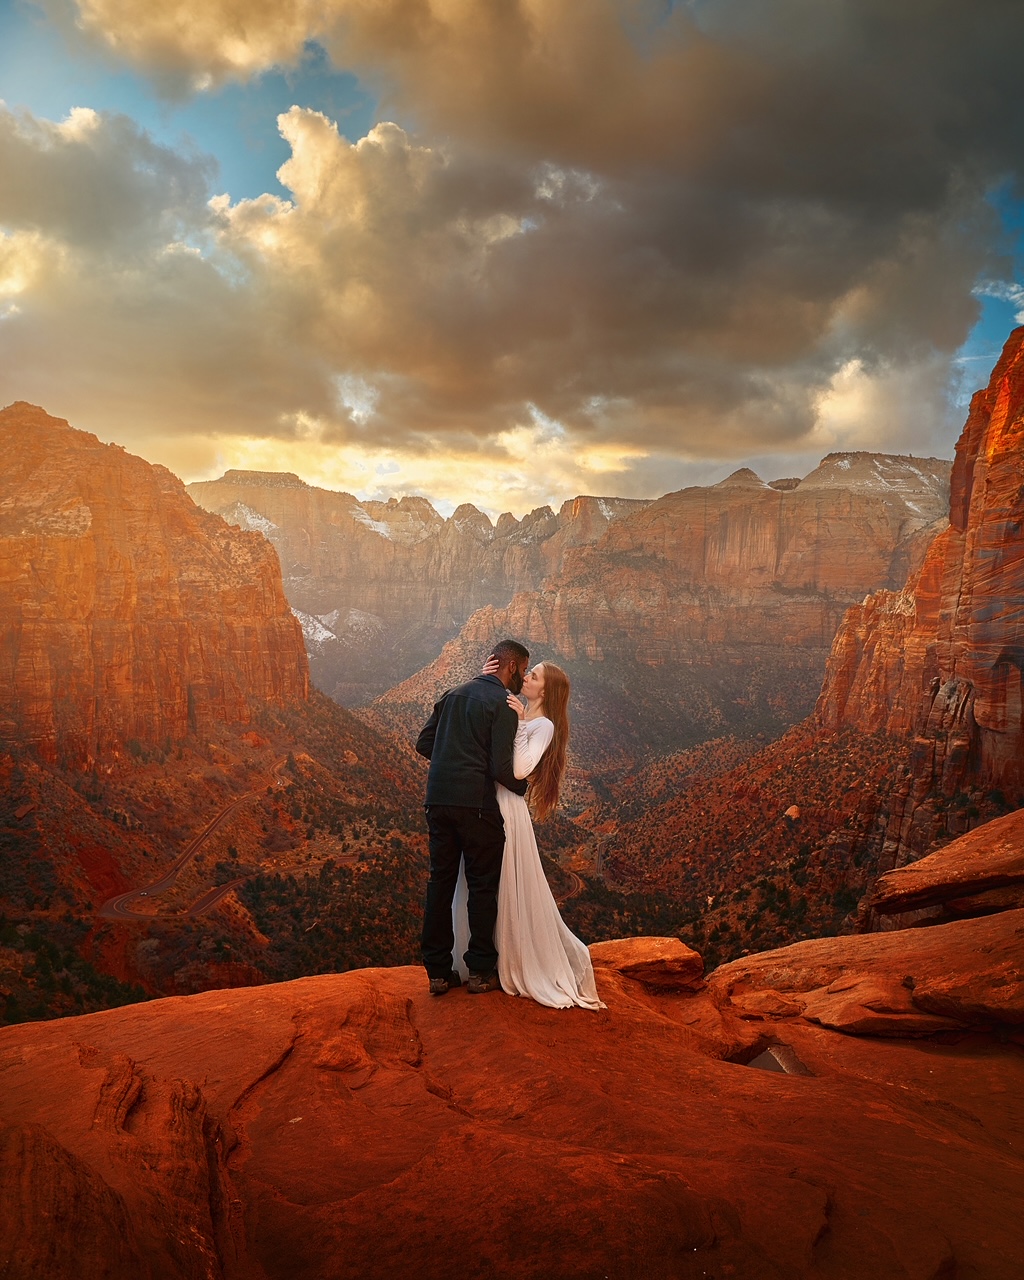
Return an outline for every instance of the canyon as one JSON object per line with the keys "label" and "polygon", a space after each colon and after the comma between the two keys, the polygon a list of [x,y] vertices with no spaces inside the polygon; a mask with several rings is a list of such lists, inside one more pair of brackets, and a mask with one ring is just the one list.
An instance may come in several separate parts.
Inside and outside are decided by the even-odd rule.
{"label": "canyon", "polygon": [[[21,596],[5,630],[5,799],[0,825],[6,860],[0,978],[12,1017],[93,1008],[130,994],[167,995],[413,958],[423,872],[422,765],[408,745],[438,691],[474,671],[495,635],[510,631],[566,665],[574,681],[574,741],[563,813],[544,827],[541,844],[571,927],[588,940],[666,930],[700,950],[710,964],[805,937],[893,926],[892,914],[870,904],[876,878],[1020,804],[1014,772],[1021,718],[1011,673],[1019,596],[1013,449],[1021,417],[1019,330],[970,414],[947,494],[948,463],[875,454],[831,454],[807,478],[764,483],[750,471],[642,504],[588,498],[498,526],[464,508],[447,521],[417,499],[375,505],[264,474],[241,473],[204,491],[230,518],[200,509],[173,477],[23,405],[5,411],[9,430],[46,437],[48,451],[5,490],[4,571]],[[311,687],[284,586],[305,580],[308,606],[378,612],[398,638],[431,583],[430,626],[473,606],[475,589],[513,597],[475,609],[435,660],[352,715]],[[159,903],[142,904],[153,922],[98,921],[91,913],[133,888],[155,882],[197,831],[244,798]],[[148,637],[158,621],[179,647],[160,720],[151,691],[165,679]],[[124,590],[94,604],[87,566],[120,564]],[[299,575],[281,578],[274,548],[256,525],[265,520]],[[66,670],[18,655],[55,652],[68,634]],[[238,881],[202,921],[188,914],[211,893]],[[93,965],[84,996],[66,958],[74,953]],[[29,590],[35,563],[47,568],[38,603]],[[97,973],[131,988],[97,995]],[[328,538],[350,551],[335,573]],[[108,622],[123,648],[103,648]],[[60,528],[37,528],[56,509]]]}
{"label": "canyon", "polygon": [[695,912],[690,939],[720,959],[805,934],[892,928],[892,918],[871,899],[876,878],[920,859],[958,836],[1024,804],[1024,718],[1019,650],[1024,607],[1024,487],[1021,483],[1021,443],[1024,430],[1024,327],[1008,339],[987,388],[974,395],[952,472],[949,526],[938,533],[903,589],[874,592],[849,610],[834,640],[816,709],[807,719],[736,764],[731,743],[705,744],[702,766],[691,775],[687,752],[629,775],[608,801],[593,805],[585,820],[604,837],[603,863],[613,882],[630,891],[657,891],[690,902]]}
{"label": "canyon", "polygon": [[[0,549],[5,595],[0,737],[0,992],[8,1025],[0,1031],[0,1273],[80,1277],[447,1276],[452,1239],[464,1242],[466,1275],[845,1277],[1017,1277],[1024,1255],[1018,1220],[1024,1084],[1022,717],[1015,646],[1023,597],[1019,436],[1024,420],[1024,330],[1015,332],[957,447],[946,528],[943,465],[876,455],[832,455],[807,479],[771,487],[748,473],[589,522],[587,503],[547,538],[519,544],[542,585],[475,609],[436,659],[354,716],[311,685],[301,640],[271,543],[194,505],[174,477],[22,404],[0,414],[13,446],[38,437],[47,444],[2,492]],[[430,998],[412,958],[426,864],[419,802],[424,770],[401,737],[443,685],[473,671],[495,634],[509,629],[563,660],[574,676],[579,734],[566,814],[539,828],[542,848],[578,869],[563,915],[589,941],[604,1009],[558,1011],[503,996]],[[193,844],[199,848],[168,891],[140,897]],[[144,919],[104,919],[101,908],[128,895]],[[207,916],[191,911],[231,883]]]}
{"label": "canyon", "polygon": [[[292,971],[280,953],[280,929],[270,937],[260,928],[262,885],[291,874],[316,881],[315,899],[368,922],[337,938],[320,964],[332,967],[409,958],[424,860],[419,763],[311,687],[302,631],[284,595],[276,551],[261,534],[238,529],[195,505],[174,475],[28,405],[16,404],[0,412],[0,437],[7,461],[0,479],[0,1015],[7,1021],[77,1012],[154,995],[257,982]],[[148,893],[196,843],[165,892]],[[374,924],[400,898],[399,922],[382,930]],[[107,904],[121,897],[120,920]]]}
{"label": "canyon", "polygon": [[805,478],[764,482],[744,467],[717,485],[686,489],[653,502],[582,496],[517,520],[507,512],[494,523],[467,503],[445,520],[422,497],[367,501],[313,487],[288,474],[234,471],[187,487],[196,501],[244,528],[263,531],[279,550],[286,593],[302,623],[314,682],[344,705],[358,707],[377,699],[363,717],[378,729],[412,737],[440,690],[473,673],[495,637],[512,634],[567,667],[579,690],[575,762],[578,777],[618,771],[650,755],[665,754],[727,732],[776,735],[814,707],[831,642],[847,607],[880,587],[899,588],[917,566],[948,511],[949,463],[879,454],[833,454]]}
{"label": "canyon", "polygon": [[494,523],[471,504],[462,504],[446,520],[421,496],[359,501],[351,495],[310,486],[292,474],[235,470],[214,481],[196,482],[186,488],[195,501],[234,525],[263,533],[279,552],[285,591],[302,624],[315,683],[343,705],[362,705],[429,662],[475,609],[507,602],[515,592],[533,587],[560,568],[573,548],[596,541],[613,522],[648,505],[644,500],[580,497],[564,502],[557,513],[544,506],[518,520],[507,512]]}
{"label": "canyon", "polygon": [[[407,744],[439,687],[471,671],[498,631],[554,638],[576,684],[574,751],[566,793],[568,812],[545,828],[545,855],[592,871],[595,856],[617,891],[660,893],[690,910],[706,881],[631,871],[627,837],[645,813],[621,801],[647,767],[672,777],[673,749],[738,731],[737,759],[792,722],[815,694],[826,648],[846,602],[879,582],[898,587],[942,522],[949,466],[941,461],[833,454],[805,479],[763,483],[749,471],[650,503],[584,498],[495,525],[468,507],[445,520],[419,499],[364,504],[281,476],[242,472],[187,490],[167,472],[21,404],[3,414],[12,449],[24,460],[5,488],[6,678],[1,688],[9,797],[0,816],[0,839],[10,851],[1,886],[7,920],[0,943],[0,981],[11,1018],[92,1008],[140,995],[165,995],[413,957],[423,868],[422,765]],[[476,610],[435,662],[353,717],[311,688],[298,629],[283,588],[312,610],[374,620],[370,648],[380,669],[457,622],[484,595],[512,601]],[[125,895],[156,882],[199,831],[227,808],[233,813],[156,902]],[[623,915],[576,891],[568,916],[585,937],[612,937]],[[676,827],[649,796],[655,853]],[[641,931],[660,917],[656,904],[625,913]],[[299,609],[311,652],[310,622],[332,617]],[[152,920],[118,920],[113,901]],[[225,519],[193,503],[190,493],[225,511]],[[359,656],[334,633],[335,652]],[[274,538],[290,571],[281,576],[273,542]],[[565,880],[554,861],[547,862],[554,884]],[[819,931],[840,921],[823,913]]]}
{"label": "canyon", "polygon": [[489,605],[474,613],[433,663],[380,696],[364,716],[373,724],[412,734],[442,690],[475,672],[495,637],[510,633],[529,645],[534,660],[553,659],[565,668],[574,682],[574,764],[599,787],[650,759],[728,734],[774,737],[810,712],[819,693],[830,647],[847,608],[878,588],[902,586],[908,573],[916,569],[947,515],[949,464],[935,459],[910,459],[878,454],[833,454],[803,479],[766,483],[745,468],[714,486],[683,489],[617,519],[596,541],[576,547],[536,591],[521,591],[504,607]]}

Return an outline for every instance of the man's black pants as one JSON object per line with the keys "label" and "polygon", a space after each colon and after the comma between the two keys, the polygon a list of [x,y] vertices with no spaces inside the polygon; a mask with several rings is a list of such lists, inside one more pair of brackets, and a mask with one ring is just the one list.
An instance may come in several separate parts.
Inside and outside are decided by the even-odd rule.
{"label": "man's black pants", "polygon": [[460,806],[430,804],[427,808],[430,864],[422,933],[422,958],[429,977],[447,977],[452,970],[454,939],[452,916],[452,904],[458,880],[460,862],[464,857],[467,880],[470,941],[464,959],[471,972],[488,973],[495,969],[497,962],[494,933],[497,916],[497,898],[505,839],[504,822],[499,810],[476,809]]}

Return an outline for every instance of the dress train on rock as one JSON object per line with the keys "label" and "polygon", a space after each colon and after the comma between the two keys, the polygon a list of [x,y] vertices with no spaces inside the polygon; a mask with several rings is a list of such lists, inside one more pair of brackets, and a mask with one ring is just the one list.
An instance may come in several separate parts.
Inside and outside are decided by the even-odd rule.
{"label": "dress train on rock", "polygon": [[[599,998],[588,948],[563,922],[543,870],[529,809],[525,799],[496,783],[498,801],[505,824],[506,839],[498,899],[498,917],[495,932],[499,978],[504,992],[528,997],[545,1006],[560,1008],[576,1006],[597,1010],[604,1007]],[[468,974],[462,957],[468,946],[467,885],[463,868],[453,904],[456,968],[464,979]],[[534,737],[534,755],[539,758],[551,737],[542,730],[550,721],[534,720],[540,732],[520,731],[516,744],[516,770],[536,767],[527,751],[530,737]]]}

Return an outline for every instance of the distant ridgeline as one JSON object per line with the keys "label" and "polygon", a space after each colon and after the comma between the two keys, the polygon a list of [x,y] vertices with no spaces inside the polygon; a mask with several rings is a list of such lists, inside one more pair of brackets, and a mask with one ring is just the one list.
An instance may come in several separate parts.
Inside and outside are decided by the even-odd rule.
{"label": "distant ridgeline", "polygon": [[442,689],[476,669],[493,635],[510,634],[525,640],[537,660],[547,656],[565,666],[574,680],[575,763],[590,778],[613,780],[642,761],[727,734],[775,736],[814,708],[831,644],[847,608],[879,588],[900,588],[947,519],[951,463],[855,452],[829,455],[808,477],[773,488],[745,467],[715,486],[688,488],[621,515],[594,540],[581,541],[536,590],[522,590],[505,606],[490,605],[473,614],[435,662],[381,696],[370,712],[373,724],[399,723],[409,733]]}
{"label": "distant ridgeline", "polygon": [[287,596],[303,626],[314,683],[344,705],[362,705],[430,662],[473,612],[486,605],[506,605],[517,591],[533,589],[562,566],[575,548],[597,541],[613,522],[650,505],[642,500],[581,497],[565,502],[557,514],[545,506],[518,520],[507,512],[494,524],[471,504],[463,504],[446,520],[420,496],[361,502],[350,495],[308,486],[292,475],[234,470],[217,480],[187,486],[194,500],[239,527],[262,532],[278,549]]}

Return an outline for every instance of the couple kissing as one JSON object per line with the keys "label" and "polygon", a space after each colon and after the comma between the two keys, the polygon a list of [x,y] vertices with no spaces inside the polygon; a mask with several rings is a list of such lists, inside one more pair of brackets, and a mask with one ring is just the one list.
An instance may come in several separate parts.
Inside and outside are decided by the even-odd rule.
{"label": "couple kissing", "polygon": [[529,651],[513,639],[497,643],[479,676],[443,694],[417,739],[416,750],[430,761],[425,804],[429,837],[430,866],[422,935],[422,955],[431,994],[439,997],[466,981],[471,995],[501,989],[551,1007],[601,1008],[588,949],[564,924],[544,874],[530,810],[542,821],[557,805],[569,734],[569,679],[561,668],[547,661],[528,670]]}

